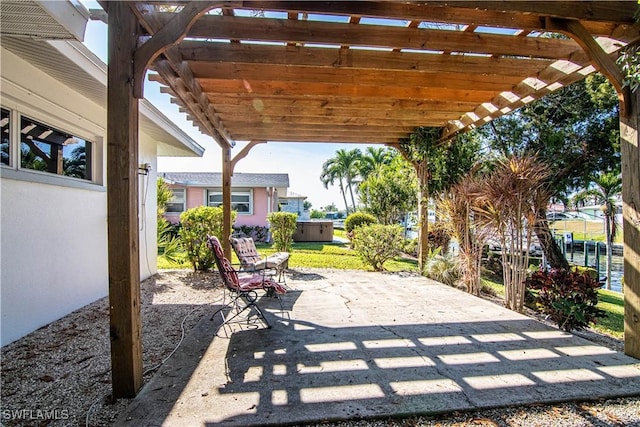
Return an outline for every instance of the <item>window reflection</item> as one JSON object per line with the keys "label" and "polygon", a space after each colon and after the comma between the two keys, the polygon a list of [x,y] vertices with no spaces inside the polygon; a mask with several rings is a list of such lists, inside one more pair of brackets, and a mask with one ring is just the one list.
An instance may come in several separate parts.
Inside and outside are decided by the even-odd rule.
{"label": "window reflection", "polygon": [[0,153],[1,163],[6,165],[10,165],[10,111],[3,108],[2,107],[0,116],[1,134],[1,138]]}
{"label": "window reflection", "polygon": [[91,143],[80,138],[56,129],[26,117],[22,117],[20,123],[20,136],[21,140],[20,155],[20,164],[22,168],[42,171],[89,180],[91,179]]}
{"label": "window reflection", "polygon": [[185,189],[172,189],[172,197],[168,201],[166,207],[166,212],[175,213],[179,213],[185,210]]}
{"label": "window reflection", "polygon": [[[245,192],[233,192],[231,199],[231,208],[240,214],[251,214],[252,210],[251,203],[251,194],[249,190]],[[209,191],[208,199],[208,205],[211,206],[218,207],[223,205],[222,196],[222,192],[217,192]]]}

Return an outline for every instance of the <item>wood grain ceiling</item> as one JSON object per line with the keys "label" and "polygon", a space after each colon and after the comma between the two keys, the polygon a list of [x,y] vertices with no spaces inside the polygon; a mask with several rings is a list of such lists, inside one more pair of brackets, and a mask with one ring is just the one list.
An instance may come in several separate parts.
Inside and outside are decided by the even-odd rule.
{"label": "wood grain ceiling", "polygon": [[236,141],[278,141],[394,144],[420,126],[442,127],[444,138],[482,124],[586,76],[596,70],[595,62],[574,39],[557,34],[583,31],[596,40],[603,55],[614,61],[623,46],[640,41],[640,27],[633,19],[639,5],[634,1],[492,2],[392,2],[384,1],[328,2],[246,1],[212,2],[213,10],[203,2],[159,2],[131,3],[147,36],[182,31],[179,14],[199,17],[190,21],[184,38],[153,60],[150,79],[159,82],[198,127],[221,143],[233,145]]}

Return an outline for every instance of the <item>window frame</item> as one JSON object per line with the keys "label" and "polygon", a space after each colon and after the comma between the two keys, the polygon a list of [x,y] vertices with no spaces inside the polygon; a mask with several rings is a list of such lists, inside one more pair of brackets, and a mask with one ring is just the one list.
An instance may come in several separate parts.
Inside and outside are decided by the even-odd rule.
{"label": "window frame", "polygon": [[13,136],[13,125],[15,121],[15,115],[12,109],[1,106],[0,105],[0,109],[8,113],[7,118],[8,121],[6,130],[0,130],[3,134],[7,132],[7,139],[8,143],[7,152],[7,158],[8,164],[0,161],[0,165],[4,167],[12,167],[14,163],[13,158],[13,145],[14,147]]}
{"label": "window frame", "polygon": [[[41,173],[72,179],[76,179],[85,182],[94,182],[93,177],[93,152],[95,148],[95,144],[91,141],[79,136],[74,132],[68,132],[38,119],[31,117],[30,115],[19,113],[18,137],[15,144],[17,161],[16,165],[18,170]],[[23,146],[29,144],[22,139],[27,139],[33,140],[35,139],[22,136],[30,132],[23,132],[25,123],[29,123],[30,126],[46,128],[50,133],[56,133],[63,137],[67,136],[67,140],[79,140],[78,143],[84,143],[85,152],[84,167],[84,177],[69,175],[66,174],[67,171],[62,167],[57,171],[45,169],[44,170],[26,167],[23,164],[22,150]],[[67,141],[62,144],[47,140],[48,136],[43,138],[36,138],[35,141],[43,145],[48,145],[50,148],[51,161],[55,161],[53,153],[55,148],[59,149],[59,154],[62,158],[62,165],[65,159],[71,158],[64,155],[64,151]]]}
{"label": "window frame", "polygon": [[[185,188],[170,188],[171,193],[172,191],[172,196],[167,202],[165,213],[170,214],[180,214],[186,210],[186,196],[187,196]],[[179,211],[169,209],[169,205],[177,205],[182,204],[182,209]],[[182,201],[174,201],[177,192],[182,192]]]}
{"label": "window frame", "polygon": [[[23,104],[11,95],[7,94],[0,107],[9,112],[9,165],[0,162],[0,175],[4,178],[90,190],[105,191],[103,172],[101,163],[103,146],[103,138],[97,133],[90,137],[86,137],[91,131],[61,122],[54,126],[47,123],[57,123],[55,114],[44,120],[42,111],[27,104]],[[89,175],[89,179],[33,169],[21,167],[21,149],[22,141],[20,124],[23,118],[34,121],[52,128],[59,132],[71,135],[86,142],[90,151],[86,153],[85,170],[85,176]],[[75,129],[73,132],[68,129]]]}
{"label": "window frame", "polygon": [[[237,189],[231,192],[231,204],[232,210],[236,211],[238,215],[245,215],[249,216],[254,214],[254,204],[253,189]],[[222,191],[218,189],[207,189],[205,201],[207,206],[211,206],[215,207],[222,206],[222,201],[219,203],[211,203],[211,196],[219,196],[222,200]],[[239,211],[235,208],[237,204],[246,202],[238,202],[234,203],[233,198],[235,196],[248,196],[248,211]]]}

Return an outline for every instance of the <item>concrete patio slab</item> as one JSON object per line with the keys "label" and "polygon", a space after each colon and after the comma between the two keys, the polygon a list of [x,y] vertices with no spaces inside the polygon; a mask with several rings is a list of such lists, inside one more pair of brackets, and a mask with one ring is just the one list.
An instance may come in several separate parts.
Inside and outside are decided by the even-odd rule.
{"label": "concrete patio slab", "polygon": [[296,290],[285,295],[283,302],[289,316],[283,316],[275,299],[262,300],[260,306],[267,308],[272,329],[234,324],[235,331],[220,327],[220,317],[204,320],[195,327],[176,353],[144,388],[116,424],[136,426],[187,426],[295,424],[339,419],[420,415],[483,408],[640,395],[640,361],[570,334],[551,328],[532,319],[439,283],[415,275],[323,270],[305,270],[288,276],[288,284]]}

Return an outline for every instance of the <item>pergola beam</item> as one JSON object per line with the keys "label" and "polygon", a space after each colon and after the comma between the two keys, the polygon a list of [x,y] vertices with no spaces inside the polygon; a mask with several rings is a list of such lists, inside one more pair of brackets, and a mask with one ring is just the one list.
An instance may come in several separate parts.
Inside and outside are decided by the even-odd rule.
{"label": "pergola beam", "polygon": [[[478,26],[494,26],[510,28],[521,28],[529,31],[544,30],[544,16],[550,14],[560,16],[557,1],[535,2],[524,6],[522,1],[515,5],[510,2],[462,2],[440,1],[424,3],[384,2],[361,1],[355,2],[339,2],[317,1],[300,3],[293,1],[243,1],[243,8],[255,10],[265,9],[272,10],[323,13],[333,15],[356,15],[366,17],[379,17],[422,22],[449,23],[464,26],[472,23]],[[583,1],[563,1],[563,9],[574,19],[581,19],[592,34],[611,35],[615,30],[618,18],[622,17],[624,22],[633,23],[634,1],[609,1],[608,5],[592,7]],[[522,13],[524,8],[528,8],[527,13]]]}
{"label": "pergola beam", "polygon": [[[400,27],[384,27],[384,35],[373,25],[345,25],[341,23],[275,19],[214,15],[206,15],[196,22],[188,33],[189,37],[226,39],[230,38],[248,41],[331,44],[338,46],[348,41],[348,46],[361,46],[440,51],[444,49],[455,52],[471,52],[477,54],[492,54],[555,59],[567,58],[581,47],[573,41],[547,38],[516,38],[506,35]],[[167,22],[171,15],[164,18]]]}
{"label": "pergola beam", "polygon": [[196,41],[185,41],[180,45],[179,50],[183,60],[194,61],[194,64],[228,63],[320,67],[326,67],[331,69],[352,68],[366,70],[422,71],[434,73],[459,73],[463,70],[472,70],[476,73],[490,75],[500,74],[525,77],[534,74],[552,63],[552,59],[536,59],[452,55],[446,56],[430,53],[372,51],[351,49],[322,49],[299,46],[282,46],[247,44],[231,44]]}

